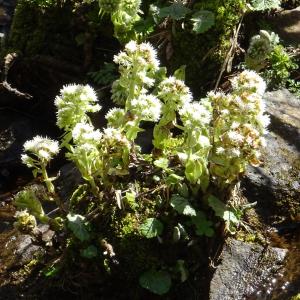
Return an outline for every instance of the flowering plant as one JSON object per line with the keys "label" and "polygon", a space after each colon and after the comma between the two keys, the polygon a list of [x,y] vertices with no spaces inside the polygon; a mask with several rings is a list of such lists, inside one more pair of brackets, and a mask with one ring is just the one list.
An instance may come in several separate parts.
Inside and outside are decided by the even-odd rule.
{"label": "flowering plant", "polygon": [[[238,224],[239,220],[234,210],[228,208],[225,204],[209,193],[215,188],[225,190],[238,180],[248,164],[258,165],[260,156],[259,148],[264,145],[264,137],[269,120],[264,113],[264,105],[262,97],[266,87],[264,81],[253,71],[246,70],[231,80],[232,93],[210,92],[205,99],[194,101],[190,90],[178,74],[167,77],[165,69],[160,67],[156,52],[150,44],[131,41],[126,45],[124,50],[113,59],[119,66],[120,77],[112,85],[112,99],[119,107],[112,108],[106,115],[107,127],[100,130],[94,127],[87,113],[99,111],[101,107],[94,91],[90,86],[70,85],[63,87],[55,101],[57,109],[57,125],[65,131],[61,147],[67,148],[66,157],[74,162],[86,183],[78,186],[67,203],[60,211],[60,217],[52,219],[45,214],[39,200],[34,191],[18,194],[14,197],[16,206],[24,211],[17,214],[16,227],[23,230],[32,231],[38,221],[50,224],[56,230],[65,230],[73,241],[74,251],[80,250],[80,255],[90,259],[99,256],[99,247],[104,250],[102,256],[105,266],[109,269],[117,252],[104,238],[99,240],[99,236],[105,236],[115,228],[113,242],[125,237],[131,240],[132,234],[149,239],[157,237],[163,242],[161,235],[167,240],[172,236],[170,244],[175,243],[182,239],[192,239],[195,234],[209,237],[214,234],[214,223],[207,218],[204,212],[209,204],[217,216],[226,220],[226,227],[232,231],[231,223]],[[46,172],[46,166],[59,149],[58,142],[45,138],[37,137],[25,143],[24,150],[29,153],[22,156],[23,162],[40,172],[49,190],[54,194],[54,188]],[[137,143],[138,134],[143,130],[142,125],[144,121],[153,123],[153,148],[151,153],[143,153]],[[158,218],[165,213],[173,227],[173,234],[164,232],[164,225]],[[141,275],[140,282],[144,284],[153,274],[149,271]],[[207,200],[205,205],[199,201],[200,197]],[[171,280],[167,272],[168,287]],[[125,244],[119,242],[120,249]]]}

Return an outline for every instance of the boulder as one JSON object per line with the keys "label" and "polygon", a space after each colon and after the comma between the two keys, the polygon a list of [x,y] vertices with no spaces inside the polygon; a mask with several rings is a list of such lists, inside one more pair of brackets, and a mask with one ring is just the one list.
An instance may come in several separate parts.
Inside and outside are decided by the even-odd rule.
{"label": "boulder", "polygon": [[263,163],[258,167],[249,167],[242,182],[244,193],[249,202],[257,202],[256,211],[267,225],[274,225],[274,222],[282,222],[286,220],[296,220],[300,221],[300,153],[300,120],[299,116],[300,106],[300,100],[293,96],[288,90],[284,89],[265,94],[266,112],[270,115],[271,123],[269,127],[269,132],[266,136],[266,146],[263,150],[261,159]]}
{"label": "boulder", "polygon": [[256,299],[255,294],[262,286],[270,283],[280,268],[288,250],[277,248],[268,247],[266,248],[255,244],[251,244],[232,239],[228,239],[220,256],[221,262],[213,276],[210,286],[209,300],[231,300]]}

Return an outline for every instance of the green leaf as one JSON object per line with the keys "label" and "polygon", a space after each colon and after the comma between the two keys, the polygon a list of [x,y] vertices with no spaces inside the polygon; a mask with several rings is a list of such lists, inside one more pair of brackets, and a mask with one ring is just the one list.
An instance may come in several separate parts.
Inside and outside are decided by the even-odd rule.
{"label": "green leaf", "polygon": [[263,10],[272,9],[280,8],[281,1],[279,0],[252,0],[251,3],[253,10],[259,11]]}
{"label": "green leaf", "polygon": [[154,161],[154,165],[157,167],[162,168],[160,169],[166,170],[168,169],[169,161],[167,158],[161,157],[163,158],[160,158]]}
{"label": "green leaf", "polygon": [[171,200],[171,206],[179,213],[185,215],[192,216],[196,216],[196,210],[192,207],[187,199],[179,195],[172,195]]}
{"label": "green leaf", "polygon": [[202,162],[200,159],[196,160],[189,159],[186,163],[185,166],[185,174],[187,179],[192,183],[196,183],[198,179],[200,179],[201,176],[203,171],[203,167]]}
{"label": "green leaf", "polygon": [[147,238],[152,238],[157,236],[161,234],[163,230],[163,225],[158,219],[154,218],[148,218],[140,227],[141,234],[145,236]]}
{"label": "green leaf", "polygon": [[231,223],[238,224],[239,222],[239,220],[234,212],[229,210],[225,210],[227,211],[224,211],[223,215],[223,219],[226,221],[233,222]]}
{"label": "green leaf", "polygon": [[213,12],[204,10],[202,10],[193,14],[191,20],[193,23],[193,31],[198,34],[201,33],[203,33],[210,29],[215,23],[215,17]]}
{"label": "green leaf", "polygon": [[197,211],[197,216],[193,217],[192,216],[192,221],[196,228],[196,234],[200,236],[205,235],[209,237],[213,236],[214,232],[213,228],[211,227],[213,224],[211,221],[207,220],[205,215],[204,213],[199,211],[198,213]]}
{"label": "green leaf", "polygon": [[216,197],[212,195],[210,195],[208,199],[208,203],[210,207],[214,210],[216,216],[223,218],[224,211],[228,210],[227,209],[225,204]]}
{"label": "green leaf", "polygon": [[167,186],[168,185],[173,185],[178,183],[184,179],[183,177],[173,173],[174,174],[170,174],[166,179]]}
{"label": "green leaf", "polygon": [[171,5],[167,7],[161,8],[159,12],[159,17],[161,18],[168,17],[168,16],[175,20],[179,20],[184,18],[187,14],[191,12],[191,10],[185,6],[184,5],[182,2],[178,1],[178,2],[176,1]]}
{"label": "green leaf", "polygon": [[229,222],[235,223],[235,224],[239,223],[239,220],[233,211],[227,208],[225,204],[213,195],[210,195],[208,199],[209,206],[214,210],[216,216],[217,216],[221,217],[224,221]]}
{"label": "green leaf", "polygon": [[77,214],[73,214],[69,213],[67,216],[68,224],[67,222],[68,227],[79,240],[83,242],[89,240],[90,236],[90,235],[87,228],[85,217],[82,216]]}
{"label": "green leaf", "polygon": [[181,65],[183,66],[179,66],[181,67],[177,69],[174,73],[174,77],[179,80],[185,81],[185,75],[186,65]]}
{"label": "green leaf", "polygon": [[90,258],[94,258],[96,257],[98,253],[97,248],[93,245],[91,245],[85,249],[84,248],[81,252],[81,256],[87,258],[92,259]]}
{"label": "green leaf", "polygon": [[169,290],[171,286],[171,278],[168,272],[164,271],[160,271],[150,270],[142,274],[139,279],[139,282],[142,287],[149,290],[153,293],[160,295],[162,295],[166,294]]}

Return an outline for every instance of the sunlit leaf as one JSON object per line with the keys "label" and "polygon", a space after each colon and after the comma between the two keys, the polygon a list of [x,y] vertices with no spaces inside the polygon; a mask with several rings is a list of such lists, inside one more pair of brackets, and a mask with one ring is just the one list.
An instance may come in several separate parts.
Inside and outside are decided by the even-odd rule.
{"label": "sunlit leaf", "polygon": [[204,10],[202,10],[193,14],[191,20],[193,23],[193,31],[198,34],[201,33],[203,33],[210,29],[215,23],[215,17],[213,12]]}
{"label": "sunlit leaf", "polygon": [[148,218],[140,227],[140,232],[147,238],[152,238],[157,236],[161,234],[163,230],[163,225],[158,219],[154,218]]}
{"label": "sunlit leaf", "polygon": [[187,199],[179,195],[172,195],[171,202],[171,206],[179,213],[185,215],[192,216],[196,216],[196,211],[191,205]]}
{"label": "sunlit leaf", "polygon": [[77,214],[73,214],[69,213],[67,216],[68,223],[67,224],[68,227],[73,233],[80,241],[84,241],[89,240],[90,236],[89,232],[87,228],[85,217],[82,216]]}
{"label": "sunlit leaf", "polygon": [[259,11],[264,10],[280,8],[281,1],[279,0],[252,0],[251,3],[253,10]]}

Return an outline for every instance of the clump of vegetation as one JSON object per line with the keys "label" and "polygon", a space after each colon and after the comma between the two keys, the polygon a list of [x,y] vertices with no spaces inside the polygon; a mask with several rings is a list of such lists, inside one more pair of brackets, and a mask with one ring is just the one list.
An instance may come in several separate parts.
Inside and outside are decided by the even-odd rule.
{"label": "clump of vegetation", "polygon": [[279,36],[273,32],[270,33],[262,29],[259,34],[251,38],[250,44],[246,54],[245,61],[246,67],[261,73],[262,77],[266,80],[268,87],[272,89],[287,87],[297,94],[297,82],[291,79],[291,75],[292,71],[299,68],[298,64],[295,61],[288,53],[286,49],[279,41]]}
{"label": "clump of vegetation", "polygon": [[[231,232],[240,224],[241,213],[235,208],[216,197],[225,193],[236,183],[248,164],[259,165],[260,147],[264,145],[263,135],[270,119],[265,115],[262,97],[266,87],[264,80],[253,71],[244,71],[232,80],[232,93],[212,92],[198,102],[194,101],[191,91],[184,83],[184,74],[179,71],[168,77],[165,68],[160,66],[156,50],[148,43],[130,41],[114,59],[119,68],[120,77],[112,85],[112,101],[118,105],[106,114],[107,127],[100,131],[94,127],[88,114],[101,110],[95,91],[88,85],[68,85],[63,87],[55,100],[57,111],[57,124],[64,132],[60,146],[66,150],[66,158],[74,163],[80,172],[84,183],[77,187],[68,201],[64,203],[55,190],[55,178],[49,178],[45,169],[49,162],[58,151],[58,142],[38,136],[24,144],[23,162],[35,170],[34,174],[39,173],[48,190],[42,196],[33,188],[28,188],[15,196],[15,204],[21,211],[17,213],[16,229],[34,233],[38,222],[47,223],[58,235],[63,237],[57,250],[83,259],[99,261],[104,275],[113,278],[116,268],[121,272],[119,265],[127,267],[126,254],[132,259],[131,263],[136,267],[128,281],[136,282],[138,276],[141,286],[159,295],[167,293],[171,287],[173,279],[183,282],[188,279],[188,265],[193,264],[189,257],[159,255],[158,247],[166,249],[181,248],[200,236],[213,237],[219,217],[225,221],[227,230]],[[153,123],[153,149],[151,153],[143,153],[136,141],[139,133],[143,131],[142,122]],[[58,211],[55,216],[48,216],[43,209],[43,201],[56,201]],[[54,274],[53,269],[62,270],[64,255],[51,266],[48,275]],[[150,259],[148,264],[141,263],[145,258]]]}

